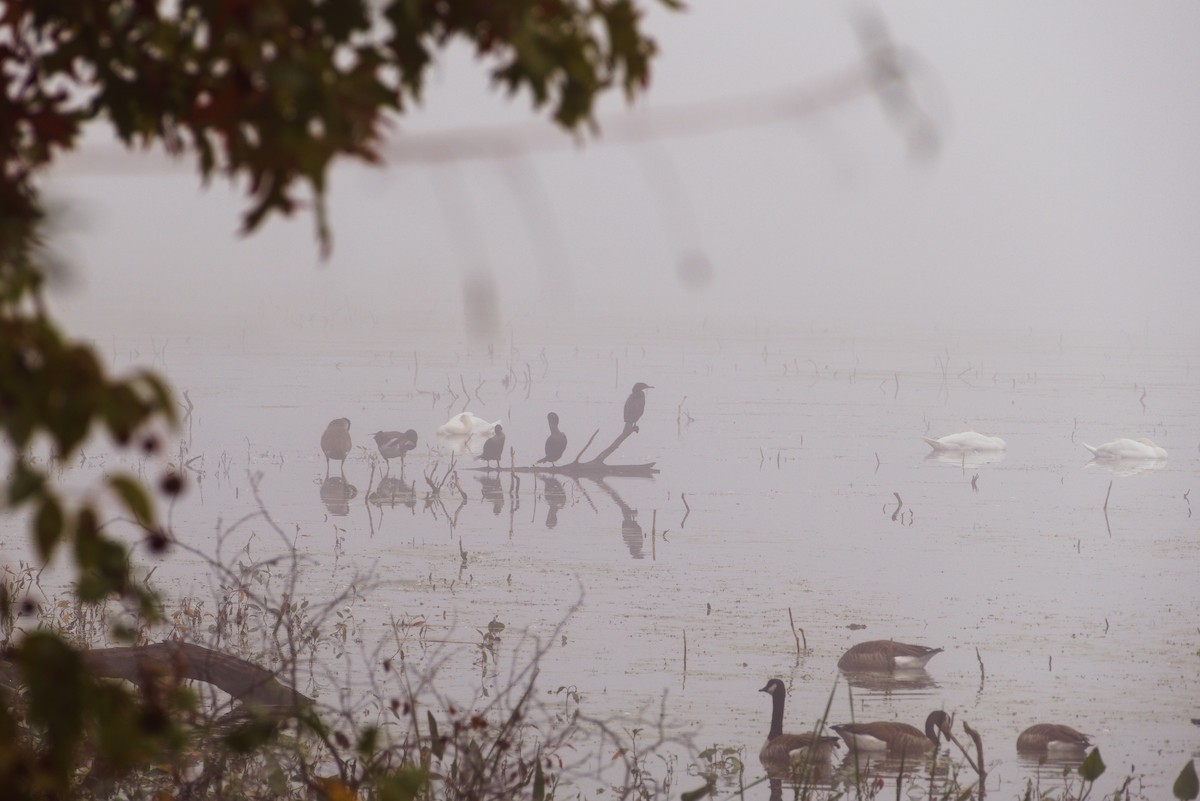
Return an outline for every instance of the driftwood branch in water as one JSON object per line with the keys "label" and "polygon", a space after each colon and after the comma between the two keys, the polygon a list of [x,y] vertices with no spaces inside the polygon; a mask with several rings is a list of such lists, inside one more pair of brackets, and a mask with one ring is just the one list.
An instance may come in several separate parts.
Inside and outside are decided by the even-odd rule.
{"label": "driftwood branch in water", "polygon": [[[592,444],[599,431],[595,430],[572,462],[554,467],[546,467],[534,466],[509,468],[512,473],[544,473],[564,475],[574,477],[583,476],[594,477],[617,476],[650,476],[659,472],[654,466],[654,462],[632,465],[609,465],[604,461],[615,452],[634,431],[632,424],[626,424],[623,430],[612,443],[595,457],[587,461],[580,461],[583,455]],[[488,468],[473,468],[477,470],[485,470]]]}
{"label": "driftwood branch in water", "polygon": [[280,683],[274,673],[245,660],[191,643],[170,641],[138,646],[103,648],[83,651],[82,656],[90,671],[98,677],[121,679],[140,685],[156,674],[204,682],[213,685],[243,703],[278,710],[312,706],[312,699]]}

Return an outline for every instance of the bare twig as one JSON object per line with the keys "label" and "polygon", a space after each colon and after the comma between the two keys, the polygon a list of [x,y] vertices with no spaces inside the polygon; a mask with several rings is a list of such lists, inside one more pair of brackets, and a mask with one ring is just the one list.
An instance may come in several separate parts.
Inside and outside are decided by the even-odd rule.
{"label": "bare twig", "polygon": [[[795,624],[792,609],[788,607],[789,621],[796,643],[798,657],[801,651],[801,639],[803,636],[803,649],[807,651],[806,637],[802,628],[798,630]],[[797,631],[799,631],[799,636],[797,636]]]}

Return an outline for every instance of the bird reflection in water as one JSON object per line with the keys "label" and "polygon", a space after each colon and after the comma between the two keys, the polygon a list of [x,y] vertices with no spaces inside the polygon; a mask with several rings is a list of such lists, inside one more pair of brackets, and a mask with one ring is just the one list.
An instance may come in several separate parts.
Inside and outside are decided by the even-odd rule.
{"label": "bird reflection in water", "polygon": [[1004,461],[1008,452],[1004,450],[993,450],[989,451],[981,450],[955,451],[935,450],[925,456],[923,461],[944,464],[965,469],[974,469],[991,464],[998,464]]}
{"label": "bird reflection in water", "polygon": [[631,508],[615,490],[602,478],[588,478],[592,481],[612,499],[620,509],[622,514],[622,522],[621,526],[622,536],[631,555],[635,559],[644,559],[644,532],[637,520],[637,510]]}
{"label": "bird reflection in water", "polygon": [[558,479],[547,476],[542,476],[544,497],[548,507],[545,526],[549,529],[553,529],[557,526],[559,510],[566,506],[566,493],[562,484]]}
{"label": "bird reflection in water", "polygon": [[399,504],[415,510],[416,502],[415,480],[410,484],[406,484],[402,473],[400,478],[388,477],[383,478],[375,489],[368,494],[368,502],[378,507],[388,506],[394,508]]}
{"label": "bird reflection in water", "polygon": [[1117,477],[1126,477],[1155,472],[1163,469],[1168,462],[1164,459],[1094,459],[1085,464],[1085,468],[1096,467]]}
{"label": "bird reflection in water", "polygon": [[493,504],[493,513],[498,516],[504,508],[505,498],[500,476],[487,474],[475,477],[481,485],[482,495],[482,499]]}
{"label": "bird reflection in water", "polygon": [[909,693],[938,688],[937,683],[925,669],[907,669],[888,672],[878,671],[841,671],[847,682],[852,688],[880,694]]}
{"label": "bird reflection in water", "polygon": [[337,516],[345,516],[349,514],[349,502],[357,496],[358,489],[339,476],[324,479],[319,485],[319,495],[330,514]]}

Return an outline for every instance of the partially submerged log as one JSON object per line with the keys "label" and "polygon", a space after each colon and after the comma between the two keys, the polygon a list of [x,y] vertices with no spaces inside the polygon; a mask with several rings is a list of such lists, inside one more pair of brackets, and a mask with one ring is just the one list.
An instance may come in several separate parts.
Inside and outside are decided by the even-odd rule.
{"label": "partially submerged log", "polygon": [[[579,460],[591,445],[599,432],[599,428],[594,432],[572,462],[557,466],[544,466],[510,467],[508,471],[519,473],[544,473],[578,477],[634,476],[649,477],[661,471],[654,468],[655,462],[632,465],[609,465],[605,461],[635,430],[633,425],[627,423],[619,436],[606,448],[595,457],[585,462]],[[489,468],[470,468],[476,470],[485,470]]]}
{"label": "partially submerged log", "polygon": [[[215,686],[241,703],[276,712],[298,711],[312,706],[312,699],[282,684],[272,672],[245,660],[191,643],[170,641],[137,646],[101,648],[82,651],[81,656],[89,669],[96,677],[122,679],[140,686],[159,677],[199,681]],[[13,690],[18,679],[15,670],[0,670],[4,680]],[[0,659],[0,668],[11,667]]]}
{"label": "partially submerged log", "polygon": [[191,643],[170,641],[137,646],[92,649],[83,652],[84,661],[96,676],[124,679],[139,684],[148,676],[157,673],[211,684],[243,703],[273,709],[309,707],[314,701],[297,691],[282,684],[272,672],[245,660]]}

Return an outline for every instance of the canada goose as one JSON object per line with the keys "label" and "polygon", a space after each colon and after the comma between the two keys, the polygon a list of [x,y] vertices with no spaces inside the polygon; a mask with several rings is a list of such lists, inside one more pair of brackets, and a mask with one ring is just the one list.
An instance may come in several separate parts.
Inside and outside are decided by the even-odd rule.
{"label": "canada goose", "polygon": [[926,720],[924,733],[909,724],[893,721],[841,724],[831,726],[852,750],[885,750],[894,754],[923,754],[937,747],[940,742],[939,738],[942,733],[949,734],[951,723],[950,717],[944,711],[936,710],[929,714]]}
{"label": "canada goose", "polygon": [[476,434],[491,433],[500,421],[488,422],[467,411],[454,416],[436,430],[437,434],[448,437],[461,436],[470,436]]}
{"label": "canada goose", "polygon": [[1167,451],[1146,438],[1133,439],[1125,438],[1120,438],[1113,441],[1094,447],[1084,443],[1084,447],[1088,449],[1097,460],[1108,460],[1167,459]]}
{"label": "canada goose", "polygon": [[1017,741],[1017,750],[1025,752],[1045,752],[1049,750],[1083,750],[1091,745],[1090,736],[1082,733],[1066,725],[1041,723],[1030,726],[1019,735]]}
{"label": "canada goose", "polygon": [[839,668],[846,671],[886,671],[923,669],[929,660],[944,649],[904,643],[888,640],[873,640],[854,645],[841,656],[837,663]]}
{"label": "canada goose", "polygon": [[556,413],[550,412],[547,417],[551,433],[545,443],[545,457],[537,462],[539,464],[544,462],[554,465],[562,456],[565,451],[567,440],[565,433],[559,431],[559,418]]}
{"label": "canada goose", "polygon": [[412,428],[404,432],[396,431],[383,431],[375,432],[373,436],[381,456],[385,459],[385,463],[390,473],[390,458],[400,458],[403,466],[405,454],[416,447],[418,440],[418,435]]}
{"label": "canada goose", "polygon": [[494,432],[485,442],[480,456],[490,468],[490,462],[494,459],[497,463],[497,469],[499,469],[506,437],[501,426],[498,422],[494,427]]}
{"label": "canada goose", "polygon": [[955,452],[976,451],[997,451],[1006,449],[1006,443],[1002,438],[980,434],[974,431],[969,431],[949,435],[936,439],[923,437],[924,441],[936,451],[951,451]]}
{"label": "canada goose", "polygon": [[321,437],[320,444],[327,461],[327,469],[326,476],[328,477],[330,460],[338,460],[341,464],[341,468],[344,475],[344,461],[353,447],[349,431],[351,422],[348,418],[338,418],[329,423]]}
{"label": "canada goose", "polygon": [[644,390],[654,387],[638,381],[633,387],[631,392],[624,405],[624,420],[626,429],[635,432],[639,432],[638,422],[644,413],[646,400]]}
{"label": "canada goose", "polygon": [[769,731],[759,755],[760,761],[766,764],[786,764],[806,759],[814,763],[829,759],[838,745],[838,738],[834,736],[818,736],[812,732],[797,734],[783,733],[782,726],[786,693],[786,688],[781,680],[773,678],[759,691],[769,693],[772,697],[772,713]]}

